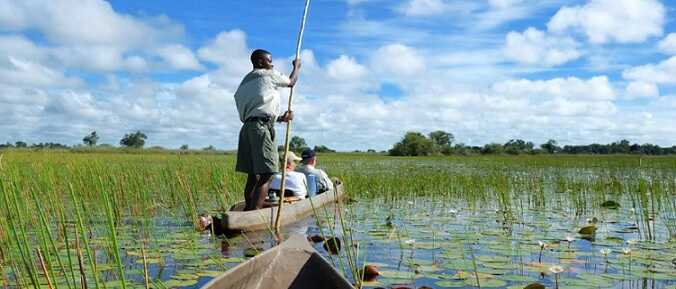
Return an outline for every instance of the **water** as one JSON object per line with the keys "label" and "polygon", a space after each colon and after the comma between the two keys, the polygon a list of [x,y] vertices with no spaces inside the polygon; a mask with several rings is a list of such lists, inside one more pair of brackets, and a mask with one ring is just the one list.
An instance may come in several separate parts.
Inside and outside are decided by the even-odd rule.
{"label": "water", "polygon": [[[344,208],[348,224],[360,249],[360,259],[379,267],[381,275],[376,281],[366,283],[365,288],[386,288],[395,284],[412,288],[476,288],[477,275],[482,288],[522,288],[534,281],[554,289],[557,275],[551,272],[558,266],[563,270],[558,276],[560,288],[674,288],[676,281],[676,243],[665,227],[661,215],[653,223],[654,241],[642,241],[641,226],[625,202],[618,210],[600,209],[581,215],[562,200],[546,208],[538,208],[527,205],[515,205],[506,210],[491,202],[481,205],[465,200],[444,200],[427,198],[388,202],[378,199],[353,203]],[[245,255],[270,248],[277,241],[267,232],[247,234],[228,239],[221,239],[191,231],[191,224],[173,222],[168,219],[156,219],[148,255],[150,279],[161,280],[166,287],[198,288],[219,274],[247,259]],[[140,288],[143,281],[143,268],[139,248],[133,246],[122,248],[128,279]],[[285,234],[320,234],[315,217],[310,217],[284,229]],[[343,238],[339,221],[334,224],[336,209],[330,208],[321,214],[324,233],[329,234],[331,226]],[[104,254],[100,254],[99,267],[105,280],[115,280],[115,271]],[[598,218],[595,236],[582,236],[576,232],[593,218]],[[132,237],[134,229],[129,227],[126,244],[136,244]],[[318,242],[314,247],[329,260],[329,255]],[[332,255],[334,264],[340,271],[347,270]]]}

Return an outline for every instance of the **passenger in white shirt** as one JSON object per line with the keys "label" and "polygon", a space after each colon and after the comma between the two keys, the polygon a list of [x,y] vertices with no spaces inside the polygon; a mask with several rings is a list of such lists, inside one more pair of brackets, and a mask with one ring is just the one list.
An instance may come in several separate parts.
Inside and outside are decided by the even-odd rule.
{"label": "passenger in white shirt", "polygon": [[[302,159],[298,157],[292,152],[289,152],[287,156],[285,169],[286,173],[285,189],[286,193],[285,196],[291,195],[302,198],[307,198],[307,180],[305,174],[298,172],[294,171],[298,162]],[[270,185],[270,189],[279,193],[281,185],[281,180],[282,176],[278,173],[279,174],[275,174]]]}

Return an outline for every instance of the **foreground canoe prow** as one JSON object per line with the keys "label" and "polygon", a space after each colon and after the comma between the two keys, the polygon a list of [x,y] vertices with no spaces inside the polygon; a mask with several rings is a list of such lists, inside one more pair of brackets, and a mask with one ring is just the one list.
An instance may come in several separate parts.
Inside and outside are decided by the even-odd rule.
{"label": "foreground canoe prow", "polygon": [[353,289],[352,285],[343,277],[322,257],[310,245],[303,235],[293,235],[283,243],[237,266],[203,286],[202,289],[264,289],[269,288],[282,289],[286,288],[293,289],[313,289],[317,288],[334,289]]}
{"label": "foreground canoe prow", "polygon": [[[277,206],[251,211],[241,211],[244,206],[243,202],[234,205],[232,209],[223,215],[225,229],[230,232],[248,232],[264,230],[270,230],[274,227],[274,223],[278,208]],[[285,204],[282,213],[281,226],[288,225],[304,218],[313,213],[313,208],[317,209],[326,205],[338,201],[343,195],[343,185],[339,182],[334,182],[334,190],[318,195],[314,197],[305,199],[289,204]]]}

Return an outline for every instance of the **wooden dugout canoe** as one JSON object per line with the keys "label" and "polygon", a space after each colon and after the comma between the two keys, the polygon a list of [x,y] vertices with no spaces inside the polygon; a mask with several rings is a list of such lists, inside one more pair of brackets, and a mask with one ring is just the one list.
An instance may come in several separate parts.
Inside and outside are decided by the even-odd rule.
{"label": "wooden dugout canoe", "polygon": [[350,283],[343,277],[322,257],[310,245],[303,235],[294,235],[278,246],[268,250],[261,254],[235,267],[204,285],[201,289],[260,289],[269,288],[282,289],[286,288],[291,289],[353,289]]}
{"label": "wooden dugout canoe", "polygon": [[[243,231],[247,232],[265,230],[274,228],[274,223],[278,208],[277,206],[250,211],[242,211],[246,203],[240,202],[232,207],[230,211],[226,212],[223,216],[223,224],[226,230],[233,232]],[[309,198],[304,199],[291,203],[285,203],[282,211],[281,222],[281,226],[288,225],[304,218],[313,213],[313,206],[317,209],[334,202],[335,202],[344,196],[343,185],[338,181],[334,181],[334,190]]]}

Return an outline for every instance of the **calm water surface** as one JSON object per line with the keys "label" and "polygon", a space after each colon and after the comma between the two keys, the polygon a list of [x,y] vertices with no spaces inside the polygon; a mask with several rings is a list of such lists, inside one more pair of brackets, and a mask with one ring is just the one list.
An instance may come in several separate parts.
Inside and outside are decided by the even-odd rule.
{"label": "calm water surface", "polygon": [[[645,240],[640,230],[648,230],[638,219],[625,201],[620,200],[623,206],[617,209],[575,210],[563,197],[548,207],[513,203],[507,210],[493,201],[439,200],[426,198],[396,201],[375,200],[355,202],[344,207],[344,220],[352,231],[354,241],[359,245],[360,259],[379,267],[381,275],[376,281],[366,283],[365,288],[389,287],[398,284],[414,288],[425,286],[433,288],[477,288],[477,279],[482,288],[521,288],[536,281],[554,289],[558,277],[559,288],[672,288],[676,285],[676,242],[664,224],[666,216],[657,215],[650,228],[654,240]],[[269,248],[276,242],[268,232],[242,235],[226,239],[193,232],[189,224],[156,219],[153,241],[148,248],[149,277],[160,281],[167,287],[198,288],[215,276],[245,260],[251,255]],[[285,234],[318,235],[322,229],[325,234],[343,236],[343,230],[337,221],[335,207],[320,212],[321,229],[317,224],[317,218],[310,217],[284,229]],[[139,286],[143,281],[142,259],[138,248],[126,247],[124,255],[128,277]],[[314,247],[342,272],[348,272],[344,255],[330,256],[318,242]],[[107,271],[105,256],[102,251],[99,269],[103,271],[104,278],[116,279],[112,264]],[[580,235],[577,230],[591,224],[595,218],[597,230],[593,236]],[[109,286],[120,285],[110,280]]]}

